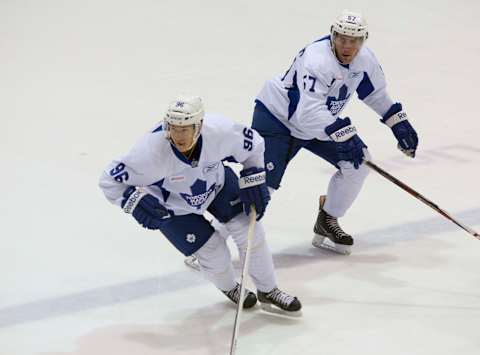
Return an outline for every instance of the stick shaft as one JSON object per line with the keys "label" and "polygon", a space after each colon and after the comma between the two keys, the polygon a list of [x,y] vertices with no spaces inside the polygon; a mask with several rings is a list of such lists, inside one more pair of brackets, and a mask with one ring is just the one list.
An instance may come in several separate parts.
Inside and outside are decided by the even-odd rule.
{"label": "stick shaft", "polygon": [[421,201],[452,222],[479,240],[480,240],[480,235],[472,229],[464,225],[451,216],[451,215],[441,208],[436,204],[428,199],[424,196],[390,174],[371,161],[365,160],[364,163],[372,169],[378,173],[416,198]]}
{"label": "stick shaft", "polygon": [[245,290],[246,276],[248,272],[250,253],[250,249],[251,241],[253,237],[254,228],[256,220],[256,211],[253,205],[251,207],[250,219],[247,236],[247,242],[245,258],[244,263],[242,268],[242,272],[240,282],[240,291],[239,300],[237,306],[236,314],[234,324],[234,328],[231,341],[230,355],[234,355],[236,351],[239,331],[240,319],[243,308],[243,301]]}

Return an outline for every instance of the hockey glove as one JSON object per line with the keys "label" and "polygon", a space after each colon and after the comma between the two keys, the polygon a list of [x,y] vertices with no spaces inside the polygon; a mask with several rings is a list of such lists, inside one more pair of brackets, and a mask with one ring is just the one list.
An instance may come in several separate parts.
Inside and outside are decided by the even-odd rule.
{"label": "hockey glove", "polygon": [[257,214],[257,221],[263,217],[266,207],[270,199],[270,195],[266,183],[266,174],[263,168],[252,167],[241,171],[239,183],[240,191],[240,200],[242,201],[244,210],[248,216],[250,212],[250,206],[254,204]]}
{"label": "hockey glove", "polygon": [[397,148],[409,157],[414,158],[415,154],[418,144],[418,137],[416,132],[409,122],[407,115],[402,109],[402,105],[399,103],[395,103],[390,109],[381,121],[382,122],[392,129],[394,135],[398,142]]}
{"label": "hockey glove", "polygon": [[170,216],[166,208],[160,204],[158,199],[139,188],[131,186],[123,193],[123,199],[121,205],[123,209],[126,213],[132,214],[139,224],[148,229],[158,229],[163,222],[164,224],[164,219]]}
{"label": "hockey glove", "polygon": [[364,156],[363,148],[367,148],[367,147],[356,133],[356,128],[351,125],[350,118],[346,117],[343,119],[339,118],[334,122],[325,128],[325,133],[336,143],[335,147],[337,156],[337,161],[347,161],[352,163],[355,169],[358,169],[363,160]]}

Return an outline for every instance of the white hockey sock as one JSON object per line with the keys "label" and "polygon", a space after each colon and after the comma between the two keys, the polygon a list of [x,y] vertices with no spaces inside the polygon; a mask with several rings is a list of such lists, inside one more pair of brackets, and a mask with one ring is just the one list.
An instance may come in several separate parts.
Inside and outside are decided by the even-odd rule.
{"label": "white hockey sock", "polygon": [[223,291],[227,291],[230,290],[236,286],[235,277],[231,261],[231,255],[225,240],[224,238],[220,236],[218,232],[214,232],[208,241],[194,254],[198,260],[202,274],[218,288]]}
{"label": "white hockey sock", "polygon": [[324,208],[325,211],[332,216],[338,218],[344,216],[346,212],[351,206],[358,195],[369,172],[369,168],[363,164],[357,169],[353,168],[353,164],[343,161],[341,161],[338,165],[342,168],[334,174],[330,180],[328,188],[328,193]]}
{"label": "white hockey sock", "polygon": [[[249,274],[257,289],[263,292],[270,292],[276,285],[276,280],[273,261],[271,253],[265,238],[265,234],[263,226],[261,222],[256,222],[254,230],[254,235],[251,242],[251,247],[249,267]],[[225,225],[232,237],[239,251],[240,259],[243,266],[247,242],[248,223],[251,218],[242,213],[227,223]]]}

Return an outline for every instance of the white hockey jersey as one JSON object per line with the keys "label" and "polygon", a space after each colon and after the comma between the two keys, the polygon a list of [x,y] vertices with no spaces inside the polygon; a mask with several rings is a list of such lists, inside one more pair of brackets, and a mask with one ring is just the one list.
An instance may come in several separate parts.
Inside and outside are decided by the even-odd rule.
{"label": "white hockey jersey", "polygon": [[331,140],[324,131],[325,127],[333,123],[356,90],[359,97],[378,114],[382,117],[394,103],[386,92],[386,84],[383,72],[376,58],[371,50],[364,44],[350,65],[341,65],[336,58],[331,49],[330,36],[326,36],[312,43],[300,51],[289,69],[284,75],[278,76],[266,82],[257,97],[290,131],[293,136],[302,139],[308,139]]}
{"label": "white hockey jersey", "polygon": [[128,154],[110,163],[102,174],[99,184],[108,200],[120,207],[124,191],[130,186],[144,187],[145,191],[158,198],[161,204],[176,215],[183,215],[193,213],[202,215],[224,185],[224,167],[222,161],[240,162],[245,168],[255,167],[264,168],[264,140],[256,131],[234,122],[220,115],[206,114],[204,120],[197,146],[200,151],[198,161],[189,162],[181,153],[173,147],[165,135],[162,125],[142,137],[134,146]]}

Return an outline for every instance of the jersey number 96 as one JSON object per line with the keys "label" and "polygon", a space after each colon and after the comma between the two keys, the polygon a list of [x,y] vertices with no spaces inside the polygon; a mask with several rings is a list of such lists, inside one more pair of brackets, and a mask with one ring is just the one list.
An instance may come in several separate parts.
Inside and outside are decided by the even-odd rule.
{"label": "jersey number 96", "polygon": [[129,176],[127,171],[124,171],[125,167],[125,164],[121,163],[119,163],[116,167],[110,170],[110,174],[117,182],[122,183],[128,180]]}
{"label": "jersey number 96", "polygon": [[248,151],[251,151],[253,147],[253,131],[250,129],[246,127],[243,130],[244,140],[243,144],[243,148]]}

